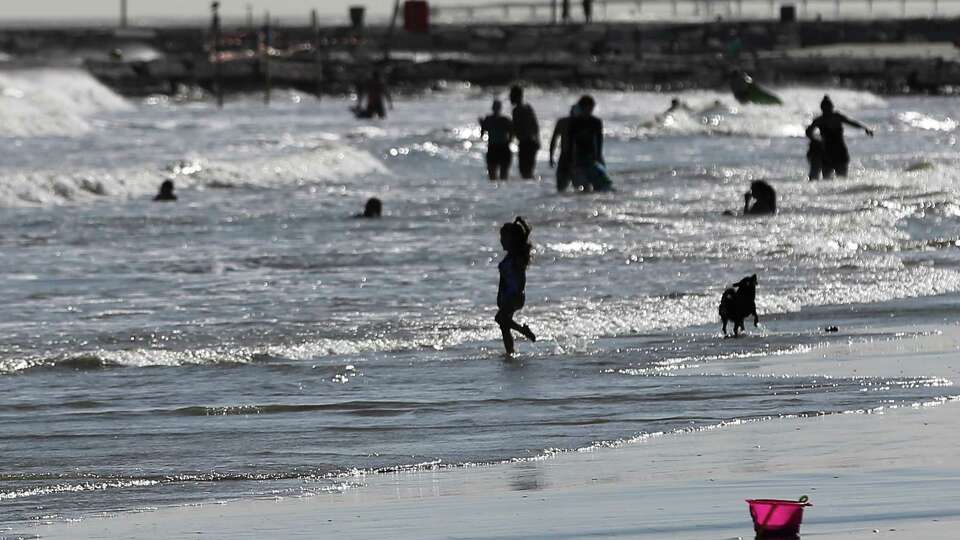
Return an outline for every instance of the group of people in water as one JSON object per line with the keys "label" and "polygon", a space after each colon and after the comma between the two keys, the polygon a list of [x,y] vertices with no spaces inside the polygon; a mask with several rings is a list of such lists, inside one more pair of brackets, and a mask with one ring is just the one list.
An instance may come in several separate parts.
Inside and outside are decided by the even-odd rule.
{"label": "group of people in water", "polygon": [[[592,96],[584,95],[571,107],[569,116],[558,119],[549,145],[549,156],[550,166],[556,169],[556,183],[558,191],[563,191],[572,184],[576,189],[583,191],[612,191],[612,182],[607,174],[603,152],[603,125],[601,120],[593,115],[596,104]],[[497,98],[493,101],[491,114],[478,120],[480,124],[481,137],[486,136],[488,145],[486,157],[488,176],[491,180],[508,180],[512,157],[511,142],[517,140],[519,173],[523,179],[533,178],[537,154],[540,148],[539,122],[532,106],[524,101],[523,90],[520,86],[512,86],[509,96],[513,109],[511,118],[502,114],[502,104]],[[559,154],[555,160],[555,153],[559,148]]]}
{"label": "group of people in water", "polygon": [[511,117],[502,115],[502,103],[495,98],[491,114],[479,119],[482,136],[487,135],[488,148],[486,158],[489,180],[505,180],[509,178],[509,172],[512,161],[512,151],[510,145],[515,138],[517,142],[518,152],[518,167],[521,177],[525,179],[533,178],[537,154],[540,148],[540,129],[536,113],[530,104],[525,102],[522,88],[514,85],[510,91],[509,98],[513,107]]}
{"label": "group of people in water", "polygon": [[[592,96],[584,95],[571,107],[569,115],[557,121],[549,146],[549,163],[556,171],[556,185],[559,192],[571,185],[580,191],[610,191],[612,184],[606,172],[603,150],[603,122],[593,114],[596,104]],[[513,107],[511,118],[502,114],[502,102],[494,99],[491,114],[479,119],[482,136],[487,136],[488,146],[486,160],[489,180],[507,180],[512,162],[511,142],[517,141],[519,170],[522,178],[533,178],[537,152],[540,148],[539,125],[535,111],[524,99],[522,87],[513,86],[508,94]],[[500,276],[495,320],[501,331],[503,343],[508,356],[514,353],[514,331],[532,341],[537,339],[528,325],[516,323],[514,316],[525,304],[526,269],[529,263],[532,246],[529,239],[532,228],[519,216],[512,222],[503,224],[500,230],[500,244],[507,253],[498,266]],[[807,156],[810,164],[809,180],[847,175],[850,157],[843,136],[843,126],[847,125],[861,129],[871,137],[874,132],[863,124],[836,111],[828,95],[820,103],[822,114],[813,120],[805,130],[809,143]],[[767,181],[755,180],[744,195],[743,215],[775,214],[777,210],[775,190]],[[376,198],[370,198],[359,218],[380,218],[382,211],[382,202]],[[164,180],[154,201],[176,201],[173,180]],[[384,92],[373,96],[373,107],[368,107],[369,116],[384,116]],[[675,98],[666,114],[690,109]]]}
{"label": "group of people in water", "polygon": [[[571,110],[570,116],[559,120],[550,143],[550,163],[557,168],[557,188],[562,192],[571,181],[578,188],[578,182],[588,185],[596,178],[580,169],[591,164],[603,165],[602,146],[602,122],[593,116],[594,100],[589,96],[583,96]],[[495,319],[500,329],[506,354],[511,356],[515,350],[513,332],[517,332],[534,342],[537,338],[528,325],[515,322],[514,316],[525,304],[526,269],[530,259],[531,245],[529,239],[531,228],[520,216],[511,223],[505,223],[500,229],[500,240],[506,255],[498,266],[500,277],[497,299],[498,310]],[[861,129],[869,136],[874,136],[871,128],[836,111],[829,96],[824,96],[821,105],[822,114],[816,117],[805,130],[809,143],[810,180],[847,175],[850,157],[843,136],[843,126],[847,125]],[[775,214],[777,210],[775,188],[764,180],[754,180],[744,195],[743,216]],[[488,134],[494,118],[499,114],[499,102],[494,101],[494,114],[480,121],[487,126],[482,130]],[[680,111],[684,105],[675,98],[668,112]],[[554,162],[554,152],[558,142],[561,149],[558,162]],[[501,144],[509,145],[508,135],[498,140]],[[509,119],[503,118],[503,125],[509,130]]]}

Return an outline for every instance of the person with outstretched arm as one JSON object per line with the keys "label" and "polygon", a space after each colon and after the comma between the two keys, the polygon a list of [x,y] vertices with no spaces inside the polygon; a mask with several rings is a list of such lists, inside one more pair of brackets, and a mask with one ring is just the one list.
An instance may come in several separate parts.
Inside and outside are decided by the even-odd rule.
{"label": "person with outstretched arm", "polygon": [[[829,96],[824,96],[821,105],[822,114],[814,119],[806,129],[806,136],[811,142],[811,149],[818,145],[815,150],[821,155],[812,155],[808,151],[808,159],[818,159],[822,174],[825,179],[832,177],[834,173],[838,176],[843,177],[847,176],[850,158],[843,134],[843,128],[844,124],[864,130],[867,135],[872,137],[874,133],[872,129],[855,120],[849,118],[835,110],[832,101]],[[812,180],[814,175],[812,166],[810,175]],[[815,137],[815,132],[819,132],[819,139]]]}

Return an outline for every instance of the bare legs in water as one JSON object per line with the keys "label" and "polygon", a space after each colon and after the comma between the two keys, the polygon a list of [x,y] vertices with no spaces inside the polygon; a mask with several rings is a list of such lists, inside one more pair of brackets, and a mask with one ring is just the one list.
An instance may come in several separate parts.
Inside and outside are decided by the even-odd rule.
{"label": "bare legs in water", "polygon": [[523,335],[532,342],[536,342],[536,337],[527,324],[521,325],[513,320],[513,312],[506,312],[501,310],[497,312],[495,319],[501,330],[504,344],[507,355],[512,355],[514,352],[514,339],[511,332],[516,331]]}

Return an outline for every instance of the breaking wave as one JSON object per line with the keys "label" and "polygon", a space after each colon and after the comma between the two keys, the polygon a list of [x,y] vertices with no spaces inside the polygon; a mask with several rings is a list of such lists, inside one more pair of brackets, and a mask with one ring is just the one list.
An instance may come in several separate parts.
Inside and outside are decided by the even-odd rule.
{"label": "breaking wave", "polygon": [[218,161],[202,159],[177,160],[166,165],[149,168],[95,168],[75,171],[53,170],[22,170],[0,171],[0,206],[51,205],[111,198],[126,198],[144,196],[154,193],[161,182],[167,179],[174,179],[178,187],[201,189],[244,187],[259,187],[264,188],[295,184],[307,184],[377,172],[386,173],[384,165],[370,153],[341,144],[330,142],[305,152],[282,156],[263,157],[238,161]]}
{"label": "breaking wave", "polygon": [[0,137],[79,136],[92,130],[91,116],[99,112],[129,110],[133,107],[123,98],[112,91],[81,69],[37,68],[0,71]]}

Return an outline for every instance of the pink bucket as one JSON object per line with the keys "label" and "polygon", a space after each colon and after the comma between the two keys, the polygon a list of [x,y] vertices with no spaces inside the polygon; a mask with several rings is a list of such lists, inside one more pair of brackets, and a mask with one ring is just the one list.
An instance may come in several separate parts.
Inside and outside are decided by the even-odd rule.
{"label": "pink bucket", "polygon": [[755,531],[759,536],[768,535],[779,535],[786,536],[798,534],[803,515],[804,507],[812,506],[804,495],[799,501],[770,499],[759,499],[747,500]]}

